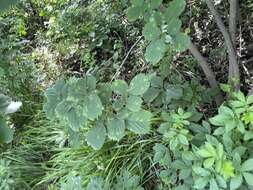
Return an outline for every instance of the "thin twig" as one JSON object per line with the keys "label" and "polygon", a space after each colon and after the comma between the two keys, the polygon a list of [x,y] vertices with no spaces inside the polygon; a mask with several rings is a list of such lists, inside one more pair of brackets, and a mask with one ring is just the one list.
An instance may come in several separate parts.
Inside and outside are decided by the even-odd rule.
{"label": "thin twig", "polygon": [[132,51],[137,44],[141,41],[142,37],[139,37],[139,38],[132,46],[128,52],[126,56],[117,70],[111,80],[111,82],[119,76],[121,71],[120,71],[124,65]]}
{"label": "thin twig", "polygon": [[238,15],[239,9],[238,0],[230,0],[230,5],[229,22],[229,30],[232,42],[234,46],[235,49],[236,47],[236,41],[237,25]]}
{"label": "thin twig", "polygon": [[235,89],[238,90],[239,90],[240,86],[240,78],[239,67],[237,58],[235,50],[229,33],[226,28],[219,14],[215,8],[212,0],[206,0],[207,5],[211,12],[213,14],[217,24],[224,38],[228,53],[229,57],[229,80],[235,80],[236,84],[235,85]]}
{"label": "thin twig", "polygon": [[218,107],[220,105],[223,103],[223,98],[220,90],[219,85],[215,77],[215,75],[214,73],[209,66],[206,60],[201,54],[195,45],[191,42],[190,43],[189,49],[190,51],[191,52],[198,62],[204,73],[211,87],[211,89],[217,91],[217,94],[215,98],[215,101]]}

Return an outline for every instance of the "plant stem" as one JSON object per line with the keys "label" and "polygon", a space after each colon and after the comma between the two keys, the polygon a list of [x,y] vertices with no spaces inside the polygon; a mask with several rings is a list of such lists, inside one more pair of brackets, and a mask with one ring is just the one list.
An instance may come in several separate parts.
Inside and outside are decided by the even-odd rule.
{"label": "plant stem", "polygon": [[230,0],[230,5],[229,22],[229,30],[232,42],[234,46],[235,49],[236,47],[236,41],[237,25],[237,20],[239,7],[238,4],[238,0]]}
{"label": "plant stem", "polygon": [[217,91],[217,95],[215,97],[215,101],[217,105],[218,106],[222,104],[224,100],[220,90],[219,85],[215,77],[215,75],[214,73],[209,66],[206,60],[201,54],[195,45],[191,42],[190,43],[189,50],[197,60],[205,75],[211,87],[211,89]]}
{"label": "plant stem", "polygon": [[231,37],[224,24],[219,14],[215,8],[212,0],[206,0],[207,5],[209,9],[214,16],[216,22],[224,38],[228,53],[229,59],[229,77],[228,75],[229,81],[235,81],[235,90],[239,90],[240,86],[240,78],[239,67],[237,58],[233,43],[231,39]]}

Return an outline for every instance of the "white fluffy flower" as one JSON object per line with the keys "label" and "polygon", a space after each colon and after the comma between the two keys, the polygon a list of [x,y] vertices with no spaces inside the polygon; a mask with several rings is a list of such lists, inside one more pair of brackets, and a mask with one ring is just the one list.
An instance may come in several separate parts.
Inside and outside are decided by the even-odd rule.
{"label": "white fluffy flower", "polygon": [[22,105],[22,102],[16,102],[12,101],[8,106],[5,111],[5,114],[10,114],[15,112],[19,110],[19,109]]}

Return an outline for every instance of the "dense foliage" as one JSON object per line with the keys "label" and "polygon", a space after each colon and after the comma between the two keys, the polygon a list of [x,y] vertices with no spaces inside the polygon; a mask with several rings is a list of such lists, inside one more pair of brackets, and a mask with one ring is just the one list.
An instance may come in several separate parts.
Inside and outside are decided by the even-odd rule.
{"label": "dense foliage", "polygon": [[[247,22],[252,23],[252,3],[248,1],[240,2],[240,6],[244,13],[240,17],[250,19],[241,23],[240,46],[237,52],[237,35],[233,29],[233,19],[228,21],[229,30],[226,29],[216,9],[223,10],[223,17],[233,17],[233,2],[222,1],[150,0],[86,0],[22,0],[18,1],[1,1],[0,32],[0,179],[0,189],[7,190],[45,190],[160,190],[221,189],[253,189],[253,143],[253,95],[247,93],[252,85],[250,68],[242,58],[249,56],[251,49],[243,42],[251,37],[247,32]],[[241,65],[230,58],[238,55],[241,59]],[[201,55],[195,46],[203,46],[202,50],[207,59]],[[215,20],[224,38],[216,30],[213,20]],[[206,42],[214,42],[213,46],[208,46]],[[239,74],[236,69],[241,69]]]}

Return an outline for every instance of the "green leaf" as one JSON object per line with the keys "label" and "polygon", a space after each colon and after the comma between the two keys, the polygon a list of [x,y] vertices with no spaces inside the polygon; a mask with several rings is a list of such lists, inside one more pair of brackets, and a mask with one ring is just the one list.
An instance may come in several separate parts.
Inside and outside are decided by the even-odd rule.
{"label": "green leaf", "polygon": [[181,15],[185,8],[186,4],[185,0],[174,0],[168,5],[170,6],[166,9],[165,16],[166,20],[169,21],[174,18],[179,17]]}
{"label": "green leaf", "polygon": [[14,131],[9,127],[7,126],[6,122],[2,119],[0,117],[0,143],[10,143],[13,139],[13,135]]}
{"label": "green leaf", "polygon": [[141,95],[143,95],[148,89],[150,85],[150,82],[149,77],[144,74],[139,74],[135,76],[130,83],[129,89],[129,93],[136,96]]}
{"label": "green leaf", "polygon": [[161,89],[157,88],[154,88],[152,87],[150,88],[144,93],[143,98],[145,102],[150,103],[154,101],[158,96],[161,92]]}
{"label": "green leaf", "polygon": [[107,122],[106,126],[107,126],[108,137],[113,140],[119,141],[120,140],[124,137],[125,133],[125,121],[121,119],[115,118],[111,119],[110,118]]}
{"label": "green leaf", "polygon": [[242,164],[241,169],[243,171],[252,171],[253,169],[253,158],[251,158],[247,160]]}
{"label": "green leaf", "polygon": [[82,187],[82,180],[80,176],[76,176],[70,175],[69,177],[68,175],[67,182],[62,184],[61,185],[61,190],[85,190]]}
{"label": "green leaf", "polygon": [[127,102],[126,106],[129,110],[133,112],[137,112],[141,110],[142,100],[139,96],[134,96],[130,95],[127,100]]}
{"label": "green leaf", "polygon": [[205,168],[211,168],[213,165],[215,161],[215,159],[213,158],[209,158],[205,160],[203,164]]}
{"label": "green leaf", "polygon": [[146,49],[145,56],[146,60],[152,64],[154,65],[158,63],[163,57],[166,50],[166,46],[164,42],[164,40],[160,39],[156,40],[155,40],[150,43]]}
{"label": "green leaf", "polygon": [[179,33],[181,28],[182,24],[181,20],[176,17],[172,19],[167,22],[167,27],[168,33],[170,36],[174,36]]}
{"label": "green leaf", "polygon": [[188,140],[184,135],[180,134],[179,133],[178,138],[179,142],[184,145],[188,146],[189,144]]}
{"label": "green leaf", "polygon": [[195,188],[198,189],[203,190],[206,186],[208,184],[209,180],[207,177],[200,177],[196,179],[194,185]]}
{"label": "green leaf", "polygon": [[149,132],[150,128],[152,115],[149,111],[144,110],[140,110],[142,111],[136,112],[131,114],[127,120],[127,128],[133,132],[137,134],[145,134]]}
{"label": "green leaf", "polygon": [[106,135],[106,130],[103,124],[101,123],[97,123],[96,126],[92,127],[87,134],[86,139],[86,140],[89,146],[90,145],[93,149],[97,150],[101,149],[105,141]]}
{"label": "green leaf", "polygon": [[76,111],[76,109],[72,108],[67,114],[67,116],[70,126],[72,130],[77,131],[83,126],[85,126],[87,121],[85,117],[83,115],[79,115]]}
{"label": "green leaf", "polygon": [[179,52],[183,52],[183,51],[187,50],[190,44],[190,40],[189,36],[185,35],[187,34],[182,33],[178,33],[175,38],[174,41],[173,46],[174,44],[174,49]]}
{"label": "green leaf", "polygon": [[246,172],[244,172],[243,175],[245,179],[245,180],[249,186],[253,186],[253,179],[252,181],[253,177],[253,174]]}
{"label": "green leaf", "polygon": [[127,93],[128,87],[127,83],[125,81],[121,80],[115,80],[112,84],[112,90],[116,93],[121,95],[125,95]]}
{"label": "green leaf", "polygon": [[102,103],[100,99],[97,95],[98,94],[92,93],[94,94],[91,94],[87,97],[85,99],[83,103],[83,107],[84,111],[83,109],[84,114],[88,119],[93,120],[98,119],[98,117],[102,114],[103,108],[103,107]]}
{"label": "green leaf", "polygon": [[131,0],[131,4],[134,6],[142,6],[144,4],[144,0]]}
{"label": "green leaf", "polygon": [[149,22],[145,24],[144,29],[143,27],[143,32],[142,32],[144,37],[145,37],[146,40],[150,41],[155,40],[160,36],[161,32],[159,28],[158,28],[154,18],[153,19],[151,18]]}
{"label": "green leaf", "polygon": [[5,96],[5,95],[0,93],[0,112],[4,113],[6,109],[11,102],[11,98],[7,96]]}
{"label": "green leaf", "polygon": [[171,158],[169,153],[169,149],[165,146],[161,144],[156,144],[153,148],[154,152],[155,150],[154,158],[155,159],[153,159],[155,163],[158,163],[164,166],[168,166],[171,162]]}
{"label": "green leaf", "polygon": [[87,190],[104,190],[103,186],[103,182],[104,183],[102,178],[98,177],[95,177],[91,178],[91,179],[87,187]]}
{"label": "green leaf", "polygon": [[172,99],[176,99],[176,100],[180,99],[183,95],[183,89],[179,86],[173,85],[169,85],[166,90],[166,100],[168,103],[171,102]]}
{"label": "green leaf", "polygon": [[142,12],[141,7],[137,6],[131,6],[133,7],[129,7],[127,10],[127,13],[126,13],[129,20],[130,21],[134,21],[138,19],[142,14]]}
{"label": "green leaf", "polygon": [[64,80],[58,80],[55,85],[47,90],[45,94],[46,98],[46,103],[44,103],[43,110],[44,110],[46,114],[49,119],[53,119],[55,116],[55,110],[58,104],[67,97],[68,94],[67,87]]}
{"label": "green leaf", "polygon": [[219,190],[218,184],[217,183],[215,179],[213,178],[212,178],[209,183],[210,183],[210,185],[209,190]]}
{"label": "green leaf", "polygon": [[238,175],[236,176],[232,178],[231,177],[230,186],[230,190],[234,190],[238,189],[241,185],[243,181],[242,175]]}
{"label": "green leaf", "polygon": [[150,5],[151,9],[155,9],[160,8],[158,7],[162,4],[163,0],[150,0]]}
{"label": "green leaf", "polygon": [[1,0],[0,3],[0,12],[5,10],[12,6],[13,6],[19,1],[15,0]]}

